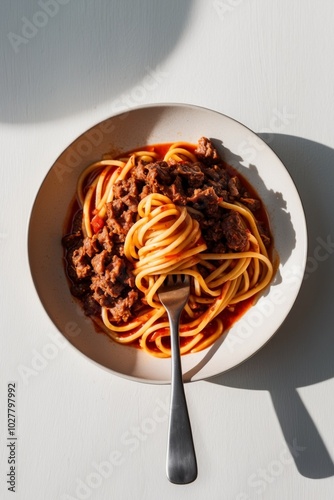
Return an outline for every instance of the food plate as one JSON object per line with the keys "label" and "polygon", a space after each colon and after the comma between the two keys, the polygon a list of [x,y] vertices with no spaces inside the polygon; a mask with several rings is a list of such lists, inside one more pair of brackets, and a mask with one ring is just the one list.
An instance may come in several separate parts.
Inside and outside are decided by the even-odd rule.
{"label": "food plate", "polygon": [[307,254],[307,233],[304,213],[297,190],[286,168],[270,148],[253,132],[235,120],[220,113],[197,106],[181,104],[158,104],[139,107],[112,117],[94,126],[77,138],[57,159],[47,174],[37,194],[31,213],[28,236],[29,261],[33,280],[42,304],[54,324],[75,348],[91,360],[115,374],[137,381],[162,384],[170,382],[170,359],[154,358],[132,347],[116,344],[105,335],[97,332],[91,320],[84,315],[81,308],[70,293],[64,267],[61,240],[70,204],[74,196],[79,175],[89,164],[100,159],[106,153],[121,153],[149,144],[183,141],[195,143],[202,135],[212,139],[224,160],[240,172],[245,179],[254,187],[267,210],[279,263],[273,282],[254,305],[212,346],[200,352],[183,356],[182,363],[185,381],[195,381],[215,376],[240,364],[259,350],[274,334],[288,315],[298,294],[302,282]]}

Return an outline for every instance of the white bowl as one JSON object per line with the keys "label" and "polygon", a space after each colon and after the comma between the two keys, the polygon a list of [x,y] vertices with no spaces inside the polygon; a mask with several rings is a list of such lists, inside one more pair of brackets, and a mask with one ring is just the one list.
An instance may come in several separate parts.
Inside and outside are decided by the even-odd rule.
{"label": "white bowl", "polygon": [[192,105],[174,104],[163,104],[141,107],[119,114],[96,125],[76,139],[59,157],[49,171],[38,192],[31,214],[28,239],[29,258],[32,276],[40,299],[52,321],[69,342],[88,358],[115,374],[138,381],[153,383],[170,383],[170,360],[151,357],[135,348],[116,344],[105,335],[97,333],[91,320],[84,315],[80,307],[70,293],[64,269],[61,239],[70,203],[74,196],[78,176],[87,165],[99,159],[107,152],[124,152],[146,144],[163,143],[183,140],[195,143],[202,136],[212,138],[225,160],[236,168],[255,188],[266,207],[269,216],[275,247],[280,259],[279,268],[271,285],[261,297],[229,331],[211,347],[199,353],[185,355],[182,359],[183,370],[186,381],[205,379],[219,374],[236,366],[258,351],[275,333],[289,313],[301,286],[307,255],[307,234],[304,213],[296,187],[284,166],[271,149],[254,133],[238,122],[217,112]]}

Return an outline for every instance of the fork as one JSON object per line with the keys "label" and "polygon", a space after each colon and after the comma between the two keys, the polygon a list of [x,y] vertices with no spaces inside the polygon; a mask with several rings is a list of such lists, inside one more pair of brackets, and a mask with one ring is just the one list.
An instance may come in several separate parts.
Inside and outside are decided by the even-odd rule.
{"label": "fork", "polygon": [[171,351],[172,365],[171,388],[171,402],[169,420],[166,468],[167,476],[170,482],[177,484],[187,484],[195,480],[197,476],[197,464],[190,422],[185,395],[182,374],[179,333],[180,316],[187,302],[190,292],[190,285],[189,276],[175,275],[169,275],[167,278],[167,284],[163,284],[158,291],[159,298],[166,310],[170,325]]}

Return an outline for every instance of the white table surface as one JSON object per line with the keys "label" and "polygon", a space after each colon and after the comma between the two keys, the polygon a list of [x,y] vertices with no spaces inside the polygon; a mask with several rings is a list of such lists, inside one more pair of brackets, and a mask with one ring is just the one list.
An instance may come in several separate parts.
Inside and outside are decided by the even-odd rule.
{"label": "white table surface", "polygon": [[[0,10],[0,146],[1,150],[0,273],[1,374],[0,395],[0,498],[29,500],[110,499],[125,500],[186,499],[235,500],[331,500],[334,495],[334,434],[333,415],[334,383],[333,246],[334,124],[333,3],[329,0],[238,0],[156,1],[20,0],[2,3]],[[39,186],[54,160],[72,140],[93,124],[121,110],[142,104],[160,102],[186,102],[214,109],[239,120],[267,140],[286,165],[300,193],[308,222],[309,244],[307,268],[301,291],[290,315],[277,334],[257,355],[236,369],[213,380],[187,384],[186,391],[200,470],[196,482],[186,486],[171,485],[165,476],[165,461],[169,387],[146,385],[119,378],[88,361],[64,340],[47,316],[37,296],[30,275],[27,253],[27,231],[30,211]],[[7,383],[16,382],[17,424],[15,493],[8,491]]]}

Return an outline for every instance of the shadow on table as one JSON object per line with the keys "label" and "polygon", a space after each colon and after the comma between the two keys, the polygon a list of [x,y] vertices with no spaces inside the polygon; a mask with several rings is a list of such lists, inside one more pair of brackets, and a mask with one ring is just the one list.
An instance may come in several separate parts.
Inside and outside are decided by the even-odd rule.
{"label": "shadow on table", "polygon": [[[334,150],[313,141],[286,135],[273,134],[269,135],[261,134],[262,139],[267,142],[281,159],[295,182],[304,207],[308,227],[309,249],[305,276],[299,295],[291,312],[279,331],[267,345],[255,356],[235,369],[209,380],[211,383],[238,388],[269,391],[283,433],[299,471],[302,475],[311,478],[324,478],[334,475],[334,464],[318,430],[298,393],[299,388],[326,381],[334,376],[334,333],[333,307],[334,285],[333,277],[334,227],[331,216],[333,199],[334,167]],[[330,413],[334,403],[329,400],[324,402]]]}
{"label": "shadow on table", "polygon": [[114,2],[103,0],[95,2],[43,1],[38,2],[10,2],[3,6],[0,21],[0,29],[3,36],[0,55],[1,70],[0,75],[0,122],[34,122],[50,120],[89,109],[106,102],[111,114],[145,102],[149,94],[169,77],[158,67],[176,46],[188,21],[191,8],[190,0],[165,2],[153,0]]}

